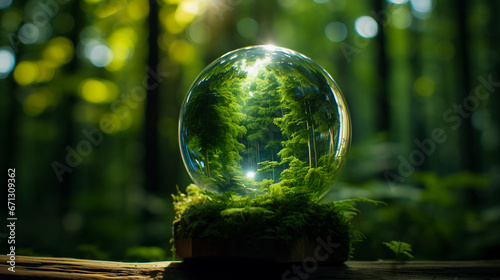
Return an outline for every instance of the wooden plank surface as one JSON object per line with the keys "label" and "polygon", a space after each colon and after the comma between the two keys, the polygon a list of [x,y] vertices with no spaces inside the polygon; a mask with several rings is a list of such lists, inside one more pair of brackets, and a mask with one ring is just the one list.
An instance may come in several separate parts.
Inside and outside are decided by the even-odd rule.
{"label": "wooden plank surface", "polygon": [[210,280],[229,279],[233,280],[244,279],[260,280],[265,279],[277,279],[300,280],[304,279],[317,280],[344,279],[482,279],[500,279],[500,260],[480,261],[448,261],[444,262],[424,261],[401,262],[381,261],[368,262],[360,261],[348,261],[344,265],[330,266],[319,265],[311,258],[302,263],[282,264],[259,262],[247,260],[207,260],[192,262],[182,262],[172,261],[141,263],[131,263],[63,258],[16,256],[15,273],[8,270],[7,256],[0,256],[0,279],[141,279]]}

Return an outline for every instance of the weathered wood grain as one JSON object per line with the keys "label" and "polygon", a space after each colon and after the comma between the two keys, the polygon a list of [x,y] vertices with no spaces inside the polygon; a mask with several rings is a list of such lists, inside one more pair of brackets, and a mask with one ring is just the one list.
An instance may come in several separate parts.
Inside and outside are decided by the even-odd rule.
{"label": "weathered wood grain", "polygon": [[482,279],[500,279],[500,260],[478,261],[422,261],[402,262],[380,261],[369,262],[359,261],[348,261],[344,265],[330,266],[317,265],[310,259],[305,263],[276,264],[275,263],[236,259],[203,260],[187,262],[167,261],[163,262],[133,263],[88,260],[65,258],[37,257],[17,256],[16,260],[15,273],[8,271],[7,256],[0,256],[0,279],[144,279],[207,280],[232,279],[230,280],[247,279],[257,280],[264,279],[277,279],[300,280],[304,279],[319,280],[342,279]]}

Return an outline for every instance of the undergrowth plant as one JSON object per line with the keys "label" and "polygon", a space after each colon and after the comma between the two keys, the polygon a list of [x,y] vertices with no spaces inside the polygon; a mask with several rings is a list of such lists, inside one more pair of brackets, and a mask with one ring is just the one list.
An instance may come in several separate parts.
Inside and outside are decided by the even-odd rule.
{"label": "undergrowth plant", "polygon": [[389,242],[383,242],[383,244],[387,246],[390,250],[394,252],[395,255],[394,260],[396,261],[400,255],[401,254],[406,255],[409,259],[413,259],[415,257],[411,254],[412,250],[411,245],[407,243],[400,241],[393,241]]}

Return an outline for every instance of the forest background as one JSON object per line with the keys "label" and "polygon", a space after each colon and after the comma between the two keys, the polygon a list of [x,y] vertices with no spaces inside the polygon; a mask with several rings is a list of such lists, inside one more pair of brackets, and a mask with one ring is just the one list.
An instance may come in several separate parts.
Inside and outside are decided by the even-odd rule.
{"label": "forest background", "polygon": [[[57,256],[117,260],[170,260],[171,227],[174,216],[171,194],[191,183],[181,159],[177,139],[177,124],[180,107],[190,85],[205,66],[228,51],[251,45],[271,44],[292,49],[308,56],[326,69],[342,89],[351,113],[353,128],[352,146],[344,173],[325,200],[336,200],[362,196],[387,202],[387,206],[364,206],[354,222],[366,236],[366,241],[356,245],[355,259],[391,258],[391,253],[381,242],[399,240],[412,244],[416,259],[452,260],[498,258],[500,249],[500,133],[498,104],[500,83],[500,23],[494,16],[500,8],[497,1],[405,0],[373,1],[317,0],[158,0],[96,0],[74,1],[68,0],[22,1],[0,0],[0,128],[0,165],[6,187],[8,168],[16,168],[16,246],[18,255]],[[1,218],[7,215],[7,188],[3,187],[2,204]],[[7,229],[0,232],[1,252],[6,252]]]}

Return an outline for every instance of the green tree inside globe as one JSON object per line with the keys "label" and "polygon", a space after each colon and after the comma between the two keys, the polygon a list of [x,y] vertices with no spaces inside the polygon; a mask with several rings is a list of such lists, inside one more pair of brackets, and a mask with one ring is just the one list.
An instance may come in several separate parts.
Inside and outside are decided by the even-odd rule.
{"label": "green tree inside globe", "polygon": [[346,159],[350,143],[351,127],[347,106],[339,88],[327,72],[317,64],[303,55],[288,49],[272,46],[254,46],[229,52],[212,63],[199,75],[191,87],[181,109],[179,124],[179,141],[183,161],[193,181],[201,188],[221,193],[229,191],[249,196],[265,192],[274,187],[300,188],[319,196],[328,191],[338,177]]}

